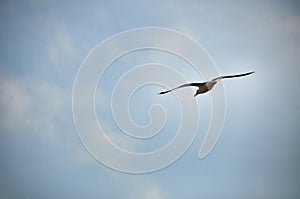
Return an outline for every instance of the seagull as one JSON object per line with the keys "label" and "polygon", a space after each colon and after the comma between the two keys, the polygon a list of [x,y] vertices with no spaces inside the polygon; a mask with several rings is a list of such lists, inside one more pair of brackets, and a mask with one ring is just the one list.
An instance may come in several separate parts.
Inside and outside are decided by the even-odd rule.
{"label": "seagull", "polygon": [[170,92],[176,89],[183,88],[183,87],[187,87],[191,86],[198,87],[198,89],[194,95],[195,98],[198,94],[202,94],[207,92],[211,90],[219,80],[225,79],[228,78],[232,78],[246,76],[251,74],[255,72],[253,71],[251,72],[244,73],[242,74],[232,75],[222,76],[215,78],[210,81],[199,83],[190,83],[184,84],[175,88],[174,88],[170,90],[164,91],[157,94],[165,94]]}

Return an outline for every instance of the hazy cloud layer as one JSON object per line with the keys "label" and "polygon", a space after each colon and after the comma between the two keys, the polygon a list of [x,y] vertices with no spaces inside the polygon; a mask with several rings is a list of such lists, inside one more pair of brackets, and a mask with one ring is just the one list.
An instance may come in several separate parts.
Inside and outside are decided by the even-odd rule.
{"label": "hazy cloud layer", "polygon": [[[297,198],[299,181],[299,102],[300,96],[298,91],[300,22],[299,5],[296,1],[233,1],[225,2],[191,1],[111,2],[95,1],[91,2],[51,1],[5,1],[0,3],[0,94],[0,153],[1,163],[0,198],[150,198],[159,199],[182,198]],[[256,72],[252,77],[232,80],[222,82],[226,92],[226,119],[221,138],[211,154],[202,161],[197,158],[198,153],[210,120],[210,93],[196,98],[200,112],[199,130],[196,138],[190,149],[175,163],[163,170],[143,175],[132,175],[116,172],[99,163],[86,151],[78,136],[73,122],[72,107],[72,94],[73,84],[77,71],[90,50],[113,34],[132,28],[155,26],[174,29],[183,32],[203,45],[216,64],[218,71],[223,74],[231,74],[253,70]],[[146,144],[127,138],[117,127],[110,113],[110,97],[115,81],[131,67],[150,62],[160,61],[181,72],[188,81],[203,81],[212,77],[195,75],[191,66],[178,58],[156,52],[145,51],[126,56],[114,63],[96,90],[96,108],[109,138],[118,145],[131,150],[147,151],[164,144],[172,138],[174,129],[178,124],[176,100],[170,95],[163,98],[151,97],[151,92],[156,93],[161,87],[145,87],[137,91],[129,103],[132,111],[132,117],[138,124],[147,124],[149,120],[147,109],[152,101],[159,100],[172,110],[164,135],[158,140]],[[180,44],[175,40],[170,42],[180,49]],[[116,156],[111,155],[117,161],[123,161]],[[185,91],[177,91],[181,96]],[[143,100],[143,96],[147,96],[147,100]],[[96,146],[98,140],[93,140]]]}

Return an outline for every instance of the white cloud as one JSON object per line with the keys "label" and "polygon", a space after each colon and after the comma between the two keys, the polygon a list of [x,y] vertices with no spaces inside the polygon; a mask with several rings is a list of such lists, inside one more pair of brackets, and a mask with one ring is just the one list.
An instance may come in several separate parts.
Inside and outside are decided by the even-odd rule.
{"label": "white cloud", "polygon": [[41,67],[47,68],[49,70],[55,73],[57,77],[60,77],[64,79],[69,78],[70,72],[73,72],[74,68],[80,66],[80,51],[80,47],[76,45],[75,41],[79,39],[72,31],[75,31],[74,27],[68,25],[67,21],[52,15],[48,14],[49,15],[42,16],[40,22],[42,25],[38,31],[38,34],[41,39],[44,46],[42,48],[45,58]]}
{"label": "white cloud", "polygon": [[43,27],[42,32],[45,36],[49,43],[49,48],[48,46],[50,59],[55,63],[73,56],[76,54],[76,50],[73,39],[65,24],[62,21],[55,18],[49,18],[51,17],[47,18],[45,22],[45,26]]}
{"label": "white cloud", "polygon": [[135,190],[129,198],[130,199],[138,199],[142,198],[147,199],[169,199],[170,197],[168,193],[160,188],[159,186],[152,181],[148,179],[148,181],[141,183],[144,185],[140,186],[136,186],[137,190]]}
{"label": "white cloud", "polygon": [[59,161],[66,161],[66,156],[69,162],[71,161],[84,164],[91,160],[90,156],[83,150],[74,130],[71,111],[71,97],[67,92],[56,84],[47,82],[43,80],[17,79],[0,76],[0,90],[1,94],[0,103],[1,114],[0,115],[1,129],[12,139],[25,140],[29,138],[38,141],[53,151],[62,150],[69,155],[66,155],[58,153],[53,153],[51,156]]}
{"label": "white cloud", "polygon": [[32,107],[32,99],[30,95],[23,90],[22,85],[18,82],[11,78],[0,76],[0,88],[1,96],[0,100],[1,118],[0,122],[2,127],[17,129],[19,124],[25,125],[29,120],[26,116],[27,111]]}

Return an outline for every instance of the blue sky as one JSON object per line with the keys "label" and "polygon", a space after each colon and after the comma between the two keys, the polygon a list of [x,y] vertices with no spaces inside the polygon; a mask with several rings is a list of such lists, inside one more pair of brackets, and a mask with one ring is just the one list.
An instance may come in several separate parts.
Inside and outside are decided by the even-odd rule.
{"label": "blue sky", "polygon": [[[299,87],[300,21],[299,2],[295,1],[143,1],[89,1],[56,1],[39,0],[35,1],[2,1],[0,5],[0,126],[1,130],[0,147],[0,198],[123,198],[127,199],[144,198],[151,199],[210,198],[298,198],[300,179],[299,132],[300,102]],[[221,74],[232,74],[254,70],[256,73],[250,77],[236,80],[228,80],[223,83],[226,93],[226,116],[222,134],[215,148],[205,159],[198,160],[198,152],[210,119],[210,94],[199,96],[196,100],[201,111],[198,134],[192,145],[180,159],[165,169],[146,174],[129,174],[115,171],[99,163],[86,151],[79,139],[74,125],[72,111],[72,90],[76,74],[83,61],[90,51],[101,42],[113,35],[132,28],[150,27],[152,26],[173,29],[189,36],[204,46]],[[148,124],[147,108],[158,96],[142,101],[143,96],[149,88],[134,95],[133,102],[137,101],[137,111],[131,114],[138,124]],[[146,146],[120,141],[121,146],[136,150],[152,150],[172,137],[172,128],[177,125],[178,119],[175,113],[162,139]],[[99,98],[98,111],[104,113],[105,122],[113,133],[118,131],[106,107],[109,85],[97,88]],[[123,63],[135,65],[145,63],[153,58],[162,59],[159,52],[139,52],[134,56],[125,58],[114,65]],[[175,58],[167,62],[179,70],[185,71],[188,81],[206,81],[192,75],[187,64]],[[122,70],[109,70],[102,81],[114,82]],[[178,113],[173,101],[164,102],[166,107]]]}

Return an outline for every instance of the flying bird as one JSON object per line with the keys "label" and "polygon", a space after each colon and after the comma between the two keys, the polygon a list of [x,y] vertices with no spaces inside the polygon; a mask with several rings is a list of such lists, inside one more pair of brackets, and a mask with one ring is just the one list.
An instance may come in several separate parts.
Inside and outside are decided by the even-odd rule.
{"label": "flying bird", "polygon": [[176,89],[183,88],[183,87],[187,87],[191,86],[198,87],[198,89],[194,95],[195,98],[198,94],[200,94],[205,93],[211,90],[219,80],[225,79],[228,78],[232,78],[246,76],[251,74],[255,72],[254,71],[250,72],[241,74],[233,75],[222,76],[215,78],[210,81],[199,83],[190,83],[184,84],[175,88],[174,88],[170,90],[164,91],[157,94],[165,94],[170,92]]}

